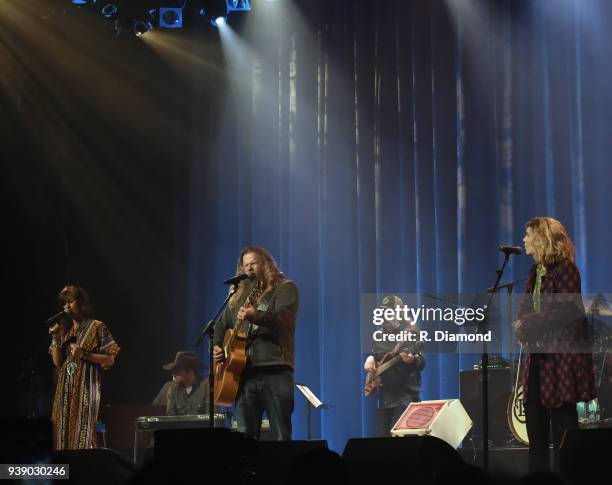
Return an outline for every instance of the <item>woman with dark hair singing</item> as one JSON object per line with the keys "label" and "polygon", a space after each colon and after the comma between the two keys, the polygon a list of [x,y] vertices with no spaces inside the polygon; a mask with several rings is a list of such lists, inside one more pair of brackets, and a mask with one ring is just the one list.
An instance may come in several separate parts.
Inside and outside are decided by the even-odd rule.
{"label": "woman with dark hair singing", "polygon": [[574,246],[562,224],[557,220],[547,217],[537,217],[528,222],[524,239],[525,253],[533,258],[535,262],[530,271],[527,286],[527,293],[520,306],[514,327],[518,337],[528,351],[523,379],[525,417],[529,444],[529,467],[531,471],[549,468],[549,429],[552,424],[555,465],[558,469],[558,452],[565,429],[578,428],[577,402],[593,400],[596,395],[594,377],[593,361],[588,343],[589,337],[581,295],[580,273],[574,261]]}
{"label": "woman with dark hair singing", "polygon": [[53,362],[58,370],[58,376],[52,412],[55,449],[78,449],[95,447],[95,429],[100,401],[101,369],[109,369],[113,364],[120,349],[104,323],[93,318],[93,311],[87,294],[80,286],[68,285],[59,292],[59,302],[71,321],[65,326],[60,323],[56,324],[49,329],[52,339],[49,349]]}

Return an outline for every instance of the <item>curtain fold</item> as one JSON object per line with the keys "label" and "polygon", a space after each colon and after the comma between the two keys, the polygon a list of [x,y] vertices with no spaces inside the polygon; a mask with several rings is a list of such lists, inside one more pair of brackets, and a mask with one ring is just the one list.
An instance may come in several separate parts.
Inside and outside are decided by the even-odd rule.
{"label": "curtain fold", "polygon": [[[360,347],[360,303],[363,292],[481,292],[493,284],[501,259],[498,244],[520,244],[527,219],[545,214],[562,220],[575,242],[584,289],[605,291],[610,283],[606,262],[612,230],[606,220],[611,166],[607,159],[612,142],[607,125],[612,70],[604,64],[611,7],[603,1],[590,1],[588,15],[574,2],[520,2],[511,0],[472,2],[417,1],[315,0],[306,2],[282,2],[287,24],[267,28],[254,10],[242,34],[252,50],[241,64],[228,63],[229,72],[242,81],[227,88],[226,108],[217,129],[218,146],[203,165],[198,138],[194,138],[194,179],[192,189],[192,253],[189,301],[190,315],[205,314],[223,297],[223,289],[204,282],[232,274],[239,248],[252,242],[267,247],[301,292],[297,334],[297,381],[305,383],[333,408],[313,414],[313,434],[328,440],[332,448],[341,451],[347,438],[370,435],[374,428],[375,398],[364,399],[362,390],[364,353]],[[422,400],[459,397],[459,371],[470,368],[480,356],[431,353],[423,377]],[[294,437],[306,437],[304,399],[297,394]],[[531,262],[524,256],[512,260],[505,280],[524,277]]]}

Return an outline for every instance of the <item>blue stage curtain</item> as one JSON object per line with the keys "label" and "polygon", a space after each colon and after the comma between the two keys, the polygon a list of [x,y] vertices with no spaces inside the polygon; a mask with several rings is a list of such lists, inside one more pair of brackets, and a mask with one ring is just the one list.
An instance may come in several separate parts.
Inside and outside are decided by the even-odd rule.
{"label": "blue stage curtain", "polygon": [[[603,0],[539,2],[499,1],[461,2],[389,0],[379,1],[311,0],[297,3],[283,2],[289,20],[281,29],[260,27],[255,9],[242,34],[249,51],[237,59],[226,59],[228,70],[225,110],[219,114],[216,146],[204,145],[198,131],[206,93],[195,101],[190,227],[189,343],[195,338],[203,315],[210,315],[223,298],[225,289],[217,283],[233,273],[239,248],[252,243],[268,247],[284,272],[300,286],[301,302],[297,331],[296,381],[305,383],[333,408],[313,413],[313,433],[341,452],[348,438],[372,435],[374,428],[375,398],[363,398],[363,354],[360,347],[360,302],[363,292],[477,292],[492,285],[501,260],[498,244],[521,244],[526,220],[546,214],[563,221],[577,247],[577,261],[583,276],[583,291],[606,291],[610,286],[607,249],[612,241],[612,224],[608,224],[611,144],[608,116],[612,103],[612,71],[606,51],[612,36],[610,26],[612,3]],[[423,377],[422,400],[459,397],[459,370],[471,368],[479,355],[429,354]],[[303,397],[296,393],[294,438],[307,436]],[[512,259],[505,281],[524,277],[532,261],[523,256]]]}

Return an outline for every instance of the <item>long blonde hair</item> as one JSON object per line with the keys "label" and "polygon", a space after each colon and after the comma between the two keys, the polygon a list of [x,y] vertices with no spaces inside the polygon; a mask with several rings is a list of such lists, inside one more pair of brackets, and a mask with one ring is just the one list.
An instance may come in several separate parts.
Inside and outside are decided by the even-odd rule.
{"label": "long blonde hair", "polygon": [[575,248],[573,243],[570,239],[564,226],[558,220],[548,217],[537,217],[526,223],[525,227],[531,229],[533,249],[535,253],[535,259],[539,262],[547,266],[563,261],[568,260],[575,263]]}
{"label": "long blonde hair", "polygon": [[[246,254],[253,253],[257,254],[260,258],[263,267],[264,281],[264,294],[275,287],[280,280],[285,279],[271,254],[267,250],[260,246],[255,245],[251,245],[242,249],[237,260],[236,272],[236,276],[245,273],[243,266],[243,258]],[[239,300],[242,295],[249,284],[249,280],[242,280],[237,291],[232,297],[229,304],[232,305]]]}

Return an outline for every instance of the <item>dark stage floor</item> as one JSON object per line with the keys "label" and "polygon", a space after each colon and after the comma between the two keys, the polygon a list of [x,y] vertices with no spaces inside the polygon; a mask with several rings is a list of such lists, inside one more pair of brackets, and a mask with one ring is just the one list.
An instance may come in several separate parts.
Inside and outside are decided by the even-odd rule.
{"label": "dark stage floor", "polygon": [[[521,476],[527,474],[528,470],[528,446],[521,445],[514,446],[492,447],[489,450],[489,470],[493,472],[500,472],[506,474],[517,476]],[[458,450],[460,454],[466,463],[483,466],[482,449],[478,448],[474,448],[469,445]]]}

